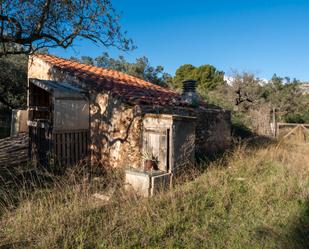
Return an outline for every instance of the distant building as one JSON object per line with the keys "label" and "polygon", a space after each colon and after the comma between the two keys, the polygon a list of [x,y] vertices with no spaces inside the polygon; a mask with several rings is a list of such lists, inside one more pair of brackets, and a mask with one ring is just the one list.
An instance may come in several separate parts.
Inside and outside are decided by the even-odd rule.
{"label": "distant building", "polygon": [[307,95],[308,93],[309,95],[309,83],[304,83],[300,84],[300,89],[302,93]]}

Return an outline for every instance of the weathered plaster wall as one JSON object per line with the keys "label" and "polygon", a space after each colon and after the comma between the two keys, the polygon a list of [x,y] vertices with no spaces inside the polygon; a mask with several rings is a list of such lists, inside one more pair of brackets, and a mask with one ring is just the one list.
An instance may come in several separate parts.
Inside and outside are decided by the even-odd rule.
{"label": "weathered plaster wall", "polygon": [[50,80],[51,78],[50,72],[51,68],[51,66],[42,60],[36,57],[30,57],[28,64],[28,78],[35,78],[43,80]]}
{"label": "weathered plaster wall", "polygon": [[172,116],[170,115],[162,114],[164,115],[156,114],[149,114],[149,113],[145,115],[143,121],[143,127],[146,128],[150,128],[167,129],[171,129],[172,123]]}
{"label": "weathered plaster wall", "polygon": [[66,73],[64,73],[60,70],[50,65],[50,64],[39,58],[34,56],[35,57],[30,57],[28,64],[28,79],[31,78],[35,78],[43,80],[52,80],[60,82],[68,82],[74,84],[75,84],[84,88],[87,89],[87,85],[79,80],[77,78]]}
{"label": "weathered plaster wall", "polygon": [[[149,147],[150,151],[155,153],[159,160],[159,168],[162,170],[167,170],[171,172],[176,173],[186,170],[188,166],[192,166],[194,164],[195,146],[195,132],[196,118],[187,116],[183,116],[164,114],[163,115],[157,114],[146,114],[144,118],[143,123],[145,130],[144,145]],[[152,137],[158,139],[147,140]]]}
{"label": "weathered plaster wall", "polygon": [[204,109],[199,111],[197,115],[196,140],[196,155],[199,157],[203,157],[219,153],[225,150],[230,146],[231,142],[231,116],[230,111],[219,109]]}

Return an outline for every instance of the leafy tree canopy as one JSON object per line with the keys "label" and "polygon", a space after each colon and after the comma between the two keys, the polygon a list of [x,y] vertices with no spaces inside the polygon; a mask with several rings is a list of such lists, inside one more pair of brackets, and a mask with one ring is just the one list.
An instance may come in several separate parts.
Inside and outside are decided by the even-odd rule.
{"label": "leafy tree canopy", "polygon": [[94,61],[92,57],[86,56],[81,56],[80,62],[88,65],[94,65],[95,62]]}
{"label": "leafy tree canopy", "polygon": [[[108,53],[103,53],[102,55],[97,57],[94,59],[88,56],[83,56],[78,60],[81,62],[89,65],[93,65],[110,69],[126,73],[133,76],[137,77],[158,85],[166,87],[169,86],[172,80],[171,76],[168,73],[164,72],[164,66],[151,66],[149,61],[147,57],[143,57],[139,58],[134,62],[128,62],[122,55],[117,58],[113,58],[108,55]],[[71,59],[76,59],[75,57]]]}
{"label": "leafy tree canopy", "polygon": [[303,99],[306,97],[302,93],[300,89],[300,82],[295,79],[291,81],[289,77],[279,77],[275,74],[272,78],[268,83],[264,85],[264,96],[266,100],[270,102],[274,109],[276,108],[279,116],[284,116],[290,113],[297,113],[300,109],[304,107]]}
{"label": "leafy tree canopy", "polygon": [[198,91],[204,96],[206,96],[208,90],[212,90],[216,88],[218,86],[224,84],[224,72],[220,71],[217,70],[214,66],[210,65],[204,65],[197,67],[194,66],[190,64],[186,64],[181,66],[176,70],[175,78],[174,76],[173,83],[173,87],[177,89],[181,89],[182,85],[182,82],[186,80],[191,79],[197,80],[198,84]]}
{"label": "leafy tree canopy", "polygon": [[0,70],[0,102],[6,106],[12,108],[21,108],[26,106],[27,78],[27,60],[28,62],[27,56],[23,55],[16,55],[12,56],[6,56],[0,58],[0,68],[5,70]]}
{"label": "leafy tree canopy", "polygon": [[[72,45],[76,38],[84,38],[102,45],[106,47],[113,46],[123,50],[127,50],[133,48],[131,40],[126,38],[124,32],[122,32],[119,22],[119,16],[112,5],[111,0],[89,0],[85,1],[75,0],[66,1],[52,0],[35,0],[31,1],[9,0],[0,0],[0,44],[3,49],[0,53],[0,56],[6,54],[29,54],[34,52],[41,48],[60,47],[66,48]],[[16,47],[11,44],[21,45]]]}
{"label": "leafy tree canopy", "polygon": [[190,79],[193,79],[193,75],[195,68],[193,65],[189,64],[185,64],[181,66],[176,70],[176,71],[175,75],[173,79],[173,84],[174,88],[179,89],[181,89],[183,81]]}

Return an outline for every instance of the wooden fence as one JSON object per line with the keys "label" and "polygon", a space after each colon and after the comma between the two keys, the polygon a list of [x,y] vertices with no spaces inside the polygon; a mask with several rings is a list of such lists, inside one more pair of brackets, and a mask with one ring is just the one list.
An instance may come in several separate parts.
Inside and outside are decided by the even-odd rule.
{"label": "wooden fence", "polygon": [[0,167],[7,166],[16,166],[21,165],[27,163],[28,158],[29,138],[27,133],[20,133],[17,135],[13,136],[2,139],[0,139]]}
{"label": "wooden fence", "polygon": [[276,132],[275,133],[277,138],[285,139],[292,138],[297,141],[300,142],[308,142],[309,140],[309,124],[286,123],[285,123],[277,123],[276,130]]}
{"label": "wooden fence", "polygon": [[83,130],[67,131],[63,130],[59,131],[54,131],[48,127],[44,128],[29,126],[30,148],[30,157],[32,162],[38,165],[44,166],[48,166],[52,160],[56,164],[65,166],[74,165],[78,163],[83,160],[88,160],[89,150],[89,130]]}
{"label": "wooden fence", "polygon": [[[77,163],[81,160],[85,160],[89,154],[88,142],[89,140],[89,130],[83,130],[76,132],[71,132],[53,133],[53,140],[46,139],[40,132],[40,136],[35,136],[36,141],[31,141],[36,144],[39,151],[36,152],[36,156],[40,159],[39,163],[48,163],[47,158],[50,154],[62,165],[73,165]],[[0,167],[8,166],[10,167],[22,165],[29,161],[29,133],[19,133],[17,135],[1,139],[0,140]],[[46,144],[41,144],[45,141]]]}
{"label": "wooden fence", "polygon": [[53,152],[58,162],[62,165],[73,165],[84,159],[88,156],[89,152],[89,130],[80,130],[78,131],[68,131],[54,132],[52,136],[53,138]]}

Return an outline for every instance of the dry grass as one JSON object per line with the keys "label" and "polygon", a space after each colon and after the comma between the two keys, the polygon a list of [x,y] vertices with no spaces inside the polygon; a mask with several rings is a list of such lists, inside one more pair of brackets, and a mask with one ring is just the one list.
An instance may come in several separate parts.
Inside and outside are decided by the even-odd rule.
{"label": "dry grass", "polygon": [[[279,148],[273,145],[253,149],[248,146],[240,146],[222,159],[210,164],[202,174],[181,185],[177,184],[173,190],[150,199],[139,199],[132,193],[126,193],[118,186],[121,178],[108,176],[109,182],[91,181],[84,181],[84,174],[69,173],[64,177],[60,177],[49,186],[37,188],[30,193],[29,189],[21,188],[17,200],[10,204],[9,190],[5,192],[6,204],[1,206],[0,237],[0,248],[309,248],[309,144],[282,144]],[[109,202],[95,199],[92,194],[99,191],[113,193]]]}

